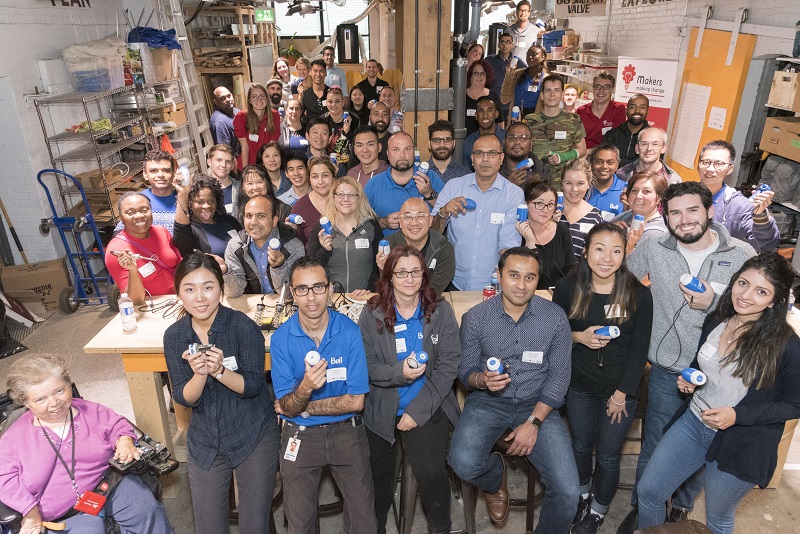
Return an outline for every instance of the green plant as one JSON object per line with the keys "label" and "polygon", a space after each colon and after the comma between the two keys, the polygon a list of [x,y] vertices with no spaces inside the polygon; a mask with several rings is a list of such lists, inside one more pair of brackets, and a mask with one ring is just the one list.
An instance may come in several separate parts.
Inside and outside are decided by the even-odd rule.
{"label": "green plant", "polygon": [[294,39],[296,35],[296,31],[290,39],[289,46],[285,48],[280,49],[280,56],[296,60],[303,56],[303,53],[299,49],[294,46]]}

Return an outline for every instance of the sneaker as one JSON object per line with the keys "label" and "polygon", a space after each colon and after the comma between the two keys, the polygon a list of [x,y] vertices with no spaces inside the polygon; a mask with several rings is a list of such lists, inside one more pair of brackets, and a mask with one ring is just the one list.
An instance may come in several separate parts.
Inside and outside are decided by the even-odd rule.
{"label": "sneaker", "polygon": [[570,534],[596,534],[600,525],[602,525],[604,518],[592,512],[590,512],[580,521],[571,527]]}
{"label": "sneaker", "polygon": [[580,497],[576,514],[573,520],[572,525],[574,525],[582,520],[586,515],[589,511],[591,502],[591,495],[586,498]]}
{"label": "sneaker", "polygon": [[667,522],[669,523],[673,523],[685,521],[688,519],[688,511],[677,507],[673,507],[668,515]]}

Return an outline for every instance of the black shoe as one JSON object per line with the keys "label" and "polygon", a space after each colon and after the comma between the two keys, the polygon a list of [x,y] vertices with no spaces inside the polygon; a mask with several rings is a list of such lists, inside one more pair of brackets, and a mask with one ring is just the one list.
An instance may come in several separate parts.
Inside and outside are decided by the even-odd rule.
{"label": "black shoe", "polygon": [[624,519],[617,529],[617,534],[633,534],[637,528],[638,524],[638,505],[634,505],[632,509]]}
{"label": "black shoe", "polygon": [[573,520],[572,525],[574,525],[581,521],[586,516],[589,511],[591,502],[591,495],[586,498],[580,497],[576,514]]}
{"label": "black shoe", "polygon": [[685,521],[688,519],[688,511],[684,509],[676,507],[673,507],[670,512],[667,519],[667,523],[675,523]]}
{"label": "black shoe", "polygon": [[582,520],[571,527],[570,534],[596,534],[600,525],[602,525],[604,518],[594,513],[590,512]]}

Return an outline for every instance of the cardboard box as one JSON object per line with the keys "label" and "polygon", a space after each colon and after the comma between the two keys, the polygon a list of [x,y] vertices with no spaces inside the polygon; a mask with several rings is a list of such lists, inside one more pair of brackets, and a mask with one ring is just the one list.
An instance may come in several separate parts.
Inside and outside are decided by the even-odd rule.
{"label": "cardboard box", "polygon": [[794,72],[784,72],[780,71],[774,73],[767,105],[796,112],[800,112],[800,73]]}
{"label": "cardboard box", "polygon": [[72,285],[66,268],[64,259],[60,259],[23,265],[0,268],[0,282],[2,282],[3,290],[8,292],[33,291],[39,298],[47,310],[59,310],[59,296],[62,290]]}
{"label": "cardboard box", "polygon": [[152,58],[152,62],[155,73],[156,81],[164,81],[178,78],[177,67],[177,60],[178,62],[177,52],[165,48],[150,48],[150,54]]}
{"label": "cardboard box", "polygon": [[761,150],[784,157],[793,161],[800,162],[800,117],[770,117],[766,119],[760,145]]}
{"label": "cardboard box", "polygon": [[103,180],[103,174],[105,174],[105,180],[107,187],[122,181],[124,177],[122,172],[119,168],[115,167],[113,168],[105,169],[101,174],[101,169],[96,169],[82,173],[73,176],[80,181],[84,189],[96,189],[104,187]]}
{"label": "cardboard box", "polygon": [[171,105],[154,111],[151,113],[154,117],[155,122],[166,122],[173,121],[178,126],[186,124],[187,120],[184,102],[176,105],[175,111],[173,111]]}

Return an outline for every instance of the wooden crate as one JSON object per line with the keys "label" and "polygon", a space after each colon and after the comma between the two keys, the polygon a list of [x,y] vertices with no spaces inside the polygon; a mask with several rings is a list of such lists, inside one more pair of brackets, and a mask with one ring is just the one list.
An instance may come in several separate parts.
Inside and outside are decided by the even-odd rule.
{"label": "wooden crate", "polygon": [[796,112],[800,112],[800,73],[779,71],[774,73],[768,101],[769,106],[775,107]]}

